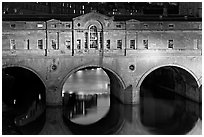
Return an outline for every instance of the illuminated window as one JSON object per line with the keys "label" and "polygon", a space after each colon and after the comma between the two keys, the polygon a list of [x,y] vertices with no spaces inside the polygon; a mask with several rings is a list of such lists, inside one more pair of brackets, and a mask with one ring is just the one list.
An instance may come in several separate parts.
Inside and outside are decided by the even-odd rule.
{"label": "illuminated window", "polygon": [[11,39],[10,42],[10,48],[11,50],[15,50],[16,48],[16,43],[14,39]]}
{"label": "illuminated window", "polygon": [[110,40],[107,40],[106,43],[106,48],[109,49],[110,49]]}
{"label": "illuminated window", "polygon": [[43,40],[41,39],[39,40],[38,41],[38,49],[43,49]]}
{"label": "illuminated window", "polygon": [[77,39],[77,49],[81,49],[81,40],[79,39]]}
{"label": "illuminated window", "polygon": [[143,40],[143,44],[145,49],[148,49],[148,40]]}
{"label": "illuminated window", "polygon": [[173,48],[174,45],[173,42],[174,44],[173,40],[168,40],[168,48],[174,49]]}
{"label": "illuminated window", "polygon": [[39,28],[42,28],[43,26],[43,24],[37,24],[38,29]]}
{"label": "illuminated window", "polygon": [[117,49],[122,49],[122,40],[117,40]]}
{"label": "illuminated window", "polygon": [[66,48],[70,50],[71,48],[71,41],[70,40],[66,40],[65,43]]}
{"label": "illuminated window", "polygon": [[52,40],[51,43],[52,41],[52,47],[54,50],[58,50],[59,48],[57,44],[56,40]]}
{"label": "illuminated window", "polygon": [[96,26],[91,26],[89,30],[90,36],[89,40],[90,38],[90,48],[94,48],[98,49],[98,39],[97,30]]}
{"label": "illuminated window", "polygon": [[131,49],[135,49],[135,40],[130,40],[130,47]]}

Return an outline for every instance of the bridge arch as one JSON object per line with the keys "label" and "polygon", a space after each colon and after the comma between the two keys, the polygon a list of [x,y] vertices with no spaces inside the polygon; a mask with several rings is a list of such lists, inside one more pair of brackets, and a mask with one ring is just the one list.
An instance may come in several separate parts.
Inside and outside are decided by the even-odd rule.
{"label": "bridge arch", "polygon": [[[163,64],[165,65],[161,65],[154,67],[153,67],[144,73],[140,79],[136,86],[136,87],[140,92],[141,86],[146,78],[152,73],[160,69],[168,67],[172,68],[176,70],[179,69],[178,71],[180,75],[181,70],[182,71],[184,71],[181,73],[185,73],[184,72],[188,75],[183,74],[182,76],[182,74],[179,76],[184,77],[191,77],[191,78],[196,84],[196,89],[197,87],[196,91],[197,92],[197,91],[200,92],[199,89],[200,86],[201,88],[202,82],[201,84],[199,78],[197,78],[197,77],[192,71],[181,65],[175,64]],[[199,97],[190,97],[193,96],[188,93],[186,93],[190,95],[183,95],[194,100],[195,101],[196,101],[200,102],[201,100],[197,98],[201,98],[198,96],[200,95],[196,95]],[[199,94],[201,93],[198,93]]]}
{"label": "bridge arch", "polygon": [[[6,83],[10,82],[11,79],[7,79],[7,76],[10,74],[13,78],[17,79],[17,81],[14,81],[14,86],[16,86],[15,82],[18,83],[20,83],[20,85],[17,84],[17,90],[15,94],[21,94],[28,93],[25,95],[31,94],[33,94],[28,97],[34,97],[29,101],[33,101],[38,98],[38,99],[40,98],[45,105],[46,101],[46,85],[43,79],[40,74],[39,74],[34,70],[29,67],[21,65],[11,64],[3,65],[2,68],[3,73],[2,73],[4,81],[5,79],[4,83]],[[12,76],[11,74],[14,74],[19,71],[24,72],[18,75]],[[4,90],[7,90],[7,88],[6,84],[2,86],[4,86]],[[24,84],[26,83],[22,83],[20,82],[25,82],[26,81],[30,84],[28,85]],[[21,89],[18,88],[22,86],[22,92],[19,92]],[[28,102],[27,106],[28,105],[33,102]],[[26,96],[22,96],[25,97],[25,101],[27,97]],[[30,89],[27,87],[31,86]],[[2,90],[2,92],[6,92],[4,91]],[[33,92],[29,92],[30,90]],[[36,87],[33,89],[31,88]],[[9,74],[7,74],[8,72]],[[25,78],[27,79],[24,79]],[[25,87],[27,88],[24,88]],[[28,88],[28,91],[27,90]]]}
{"label": "bridge arch", "polygon": [[5,69],[11,67],[17,67],[28,70],[35,74],[42,82],[44,85],[46,89],[47,87],[47,86],[43,78],[38,72],[31,68],[27,66],[14,64],[5,64],[7,65],[3,65],[2,68],[3,69]]}
{"label": "bridge arch", "polygon": [[193,72],[185,67],[181,65],[173,64],[164,64],[166,65],[161,65],[154,67],[153,67],[144,73],[137,84],[137,87],[140,87],[145,78],[152,72],[157,69],[164,67],[169,67],[167,66],[173,67],[177,67],[183,69],[193,76],[196,81],[199,87],[200,86],[201,86],[202,83],[199,82],[199,80]]}
{"label": "bridge arch", "polygon": [[75,72],[76,72],[81,69],[84,69],[90,67],[97,67],[101,68],[105,71],[108,76],[110,80],[110,89],[116,91],[115,88],[119,89],[117,91],[119,92],[115,93],[117,92],[111,92],[111,94],[112,94],[116,97],[123,102],[123,98],[119,97],[121,96],[120,93],[121,92],[125,89],[126,86],[124,81],[123,80],[115,71],[110,68],[105,66],[95,65],[83,65],[78,67],[77,67],[73,69],[70,71],[68,71],[62,80],[61,84],[60,85],[60,90],[62,93],[63,87],[63,86],[68,78]]}

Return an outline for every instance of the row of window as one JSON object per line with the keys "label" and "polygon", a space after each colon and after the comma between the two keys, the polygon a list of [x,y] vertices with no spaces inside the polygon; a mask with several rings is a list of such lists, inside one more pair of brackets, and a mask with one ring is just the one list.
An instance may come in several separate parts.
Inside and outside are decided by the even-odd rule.
{"label": "row of window", "polygon": [[[57,50],[59,50],[59,45],[56,40],[51,40],[51,45],[52,49]],[[15,50],[16,48],[16,41],[13,39],[11,39],[10,42],[10,49]],[[71,48],[71,41],[69,40],[65,40],[64,46],[65,44],[66,49],[70,50]],[[43,49],[43,40],[41,39],[37,41],[38,50],[39,49]],[[130,49],[136,49],[136,47],[135,40],[130,40]],[[174,45],[174,41],[172,40],[168,40],[168,48],[169,48],[173,49]],[[143,47],[146,49],[148,49],[148,39],[144,39],[146,40],[143,40]],[[122,49],[122,40],[117,40],[117,49]],[[81,43],[81,39],[77,39],[77,49],[81,49],[82,44]],[[26,49],[30,50],[30,41],[28,38],[26,41]],[[97,43],[91,43],[90,46],[90,48],[93,48],[98,49],[98,47]],[[111,40],[107,40],[106,43],[106,48],[109,49],[111,48],[110,41]],[[85,43],[85,49],[88,49],[88,46],[86,40]],[[100,44],[102,42],[101,40]]]}
{"label": "row of window", "polygon": [[[42,23],[38,23],[37,26],[37,28],[43,28],[43,24]],[[170,24],[167,26],[171,29],[173,29],[175,25],[174,24]],[[70,28],[71,26],[71,25],[67,23],[66,25],[65,23],[65,27],[67,28]],[[16,26],[16,24],[10,24],[11,29],[12,28],[15,28]],[[51,24],[51,28],[55,28],[58,26],[55,24]],[[116,24],[116,28],[120,28],[123,26],[120,24]],[[144,24],[144,28],[148,29],[147,28],[150,26],[148,24]],[[163,24],[164,23],[159,23],[160,28]],[[77,26],[80,27],[80,23],[79,22]]]}
{"label": "row of window", "polygon": [[[51,45],[54,50],[59,50],[59,46],[56,41],[57,40],[51,40]],[[16,48],[16,41],[13,39],[11,39],[10,42],[10,48],[11,50],[15,50]],[[37,48],[39,49],[43,49],[43,39],[39,39],[37,42]],[[69,40],[65,40],[65,47],[70,50],[71,48],[71,41]],[[28,38],[26,41],[26,47],[25,48],[29,50],[30,48],[30,41]]]}
{"label": "row of window", "polygon": [[[42,23],[38,23],[37,26],[37,28],[43,28],[43,24]],[[65,26],[66,28],[70,28],[72,26],[68,23],[66,23]],[[10,24],[11,29],[12,28],[16,28],[16,24]],[[51,24],[51,28],[56,28],[58,26],[55,24]]]}

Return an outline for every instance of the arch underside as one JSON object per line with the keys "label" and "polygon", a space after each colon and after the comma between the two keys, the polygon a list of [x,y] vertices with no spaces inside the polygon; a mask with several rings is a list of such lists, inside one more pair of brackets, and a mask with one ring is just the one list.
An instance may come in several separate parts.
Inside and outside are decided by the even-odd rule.
{"label": "arch underside", "polygon": [[110,80],[110,94],[114,96],[122,102],[124,102],[123,92],[125,88],[125,84],[122,79],[117,73],[110,69],[106,67],[101,67],[97,65],[85,65],[87,66],[82,66],[74,69],[69,72],[64,79],[62,83],[62,87],[61,85],[62,88],[65,82],[73,73],[78,71],[79,70],[87,68],[101,68],[105,71],[108,76]]}
{"label": "arch underside", "polygon": [[40,100],[45,104],[46,102],[46,87],[44,83],[38,74],[28,68],[17,66],[7,66],[2,68],[3,74],[2,72],[3,81],[2,79],[3,85],[2,83],[3,101],[8,105],[13,105],[13,100],[16,100],[16,105],[22,106],[25,107],[31,105],[33,101],[41,99]]}
{"label": "arch underside", "polygon": [[[161,88],[167,89],[169,91],[176,93],[194,101],[198,102],[202,102],[201,95],[199,88],[201,86],[198,79],[197,78],[193,73],[184,67],[183,67],[176,65],[169,64],[169,65],[158,66],[158,67],[150,69],[150,70],[143,75],[138,84],[141,90],[145,84],[149,83],[149,87],[154,86],[158,86]],[[153,81],[157,81],[158,82],[154,85],[151,85],[151,81],[152,83]]]}

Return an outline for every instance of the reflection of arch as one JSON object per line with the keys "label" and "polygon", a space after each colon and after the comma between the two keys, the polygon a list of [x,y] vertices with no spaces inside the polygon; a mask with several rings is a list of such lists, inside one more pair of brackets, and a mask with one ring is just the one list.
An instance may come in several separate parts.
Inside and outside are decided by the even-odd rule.
{"label": "reflection of arch", "polygon": [[182,69],[189,73],[195,80],[199,88],[201,84],[195,74],[191,71],[184,67],[180,65],[172,64],[166,64],[164,65],[159,65],[161,66],[154,67],[145,72],[140,79],[136,86],[137,88],[141,88],[140,87],[145,78],[152,72],[157,69],[164,67],[169,67],[167,66],[172,67],[177,67]]}
{"label": "reflection of arch", "polygon": [[[73,69],[66,74],[64,78],[63,76],[63,79],[60,85],[60,90],[62,93],[63,86],[68,78],[75,72],[76,72],[81,69],[83,69],[89,67],[99,67],[101,68],[107,73],[107,74],[110,79],[110,76],[116,77],[118,81],[121,85],[124,90],[126,86],[124,82],[120,76],[115,72],[111,69],[107,67],[102,66],[104,67],[102,67],[98,65],[84,65]],[[108,73],[106,72],[110,72],[111,73]]]}

